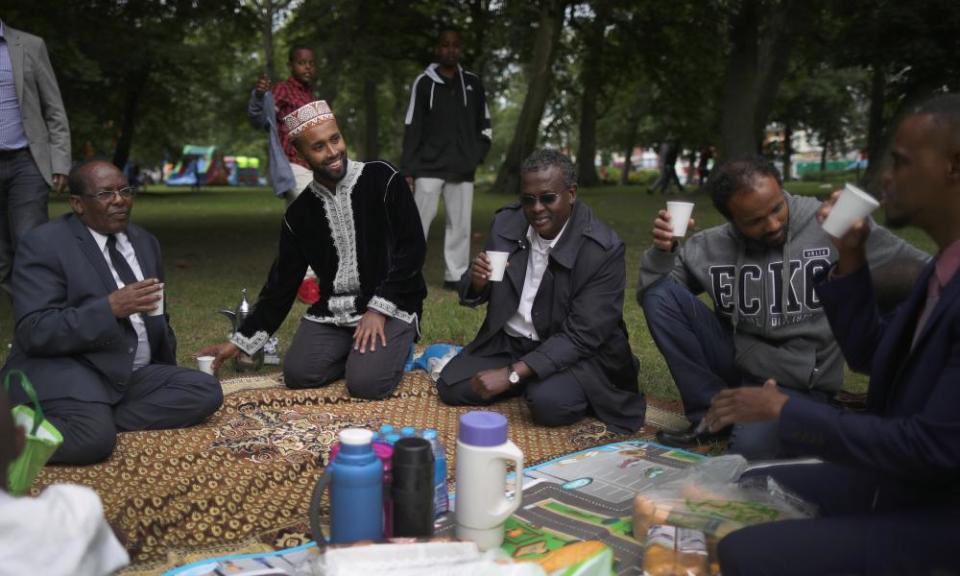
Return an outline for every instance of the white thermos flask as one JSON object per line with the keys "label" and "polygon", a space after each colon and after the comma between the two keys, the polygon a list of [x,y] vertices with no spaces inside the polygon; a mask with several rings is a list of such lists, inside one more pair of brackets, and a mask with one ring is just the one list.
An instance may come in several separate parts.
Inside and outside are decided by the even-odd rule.
{"label": "white thermos flask", "polygon": [[[472,411],[460,417],[457,445],[455,514],[456,522],[456,534],[459,539],[475,542],[482,551],[499,547],[504,540],[504,525],[507,519],[520,505],[522,492],[523,455],[519,448],[507,438],[507,419],[499,413],[486,411]],[[517,481],[514,495],[508,499],[506,495],[506,462],[514,463]]]}

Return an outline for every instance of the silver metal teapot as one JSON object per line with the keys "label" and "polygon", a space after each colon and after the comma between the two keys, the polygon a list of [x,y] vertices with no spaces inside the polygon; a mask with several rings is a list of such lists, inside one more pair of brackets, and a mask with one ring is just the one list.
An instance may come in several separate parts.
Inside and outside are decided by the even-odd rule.
{"label": "silver metal teapot", "polygon": [[[241,291],[241,300],[234,310],[225,309],[218,311],[230,320],[232,325],[232,330],[231,335],[236,334],[252,310],[247,298],[247,291],[244,287]],[[233,360],[233,366],[238,372],[259,370],[262,366],[264,361],[264,351],[262,347],[252,355],[241,350],[239,354]]]}

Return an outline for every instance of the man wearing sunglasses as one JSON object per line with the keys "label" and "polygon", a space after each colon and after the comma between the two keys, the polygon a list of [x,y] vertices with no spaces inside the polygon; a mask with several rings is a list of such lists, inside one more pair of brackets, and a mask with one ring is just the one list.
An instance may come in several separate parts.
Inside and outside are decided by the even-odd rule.
{"label": "man wearing sunglasses", "polygon": [[[476,338],[443,369],[437,386],[440,398],[450,405],[485,405],[506,397],[523,395],[537,424],[552,426],[570,425],[591,412],[617,432],[635,431],[643,425],[646,402],[637,385],[639,363],[631,351],[622,312],[625,283],[625,245],[612,229],[599,220],[588,206],[577,198],[576,174],[571,159],[551,149],[535,151],[521,166],[522,190],[519,204],[508,205],[496,213],[485,247],[459,282],[460,302],[469,307],[487,303],[487,316]],[[487,251],[509,252],[509,258],[502,282],[491,281],[492,267]]]}
{"label": "man wearing sunglasses", "polygon": [[[63,434],[64,442],[51,459],[51,463],[90,464],[107,458],[113,450],[118,431],[173,428],[195,425],[217,410],[222,402],[222,391],[217,379],[200,371],[176,367],[176,340],[163,306],[163,270],[158,239],[130,221],[136,191],[117,168],[108,162],[92,161],[76,166],[69,175],[71,213],[35,228],[24,237],[17,251],[12,280],[16,332],[12,350],[1,375],[20,369],[29,376],[47,419]],[[18,389],[10,390],[15,403],[27,402]]]}

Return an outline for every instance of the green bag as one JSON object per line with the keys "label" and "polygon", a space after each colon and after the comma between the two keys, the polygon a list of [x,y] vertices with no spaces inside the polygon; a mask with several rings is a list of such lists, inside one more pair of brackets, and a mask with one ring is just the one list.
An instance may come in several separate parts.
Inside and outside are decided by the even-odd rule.
{"label": "green bag", "polygon": [[13,424],[27,430],[25,447],[20,456],[10,464],[7,472],[9,493],[15,496],[25,494],[30,488],[36,476],[63,441],[63,436],[49,421],[45,420],[36,392],[26,375],[22,371],[14,370],[7,374],[4,380],[4,387],[9,392],[13,374],[19,375],[19,384],[33,404],[33,409],[25,405],[18,405],[12,409]]}

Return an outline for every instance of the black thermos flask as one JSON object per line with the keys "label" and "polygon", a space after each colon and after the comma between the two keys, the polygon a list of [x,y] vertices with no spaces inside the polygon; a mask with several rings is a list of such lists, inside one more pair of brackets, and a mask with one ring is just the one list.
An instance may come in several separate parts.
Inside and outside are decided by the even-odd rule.
{"label": "black thermos flask", "polygon": [[392,458],[392,480],[390,492],[392,501],[393,537],[429,537],[433,536],[434,510],[434,458],[431,444],[426,439],[415,437],[406,437],[395,442]]}

